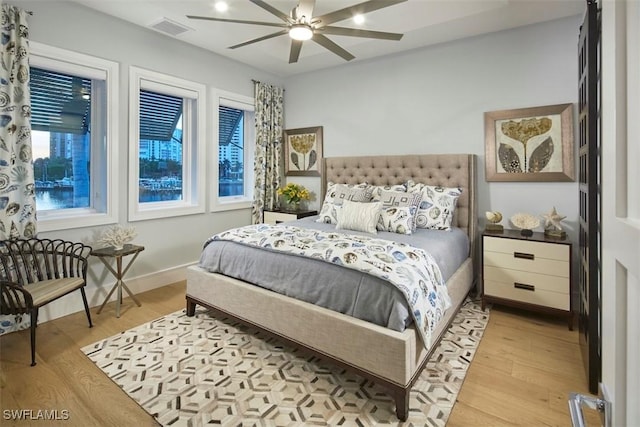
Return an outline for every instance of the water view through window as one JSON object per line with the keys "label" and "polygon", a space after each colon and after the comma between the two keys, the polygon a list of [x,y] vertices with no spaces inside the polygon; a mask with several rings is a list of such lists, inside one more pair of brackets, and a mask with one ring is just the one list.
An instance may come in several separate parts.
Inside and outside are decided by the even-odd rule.
{"label": "water view through window", "polygon": [[223,106],[219,106],[219,178],[218,189],[220,197],[234,196],[240,196],[244,195],[244,170],[243,166],[245,141],[244,128],[244,111],[239,109]]}

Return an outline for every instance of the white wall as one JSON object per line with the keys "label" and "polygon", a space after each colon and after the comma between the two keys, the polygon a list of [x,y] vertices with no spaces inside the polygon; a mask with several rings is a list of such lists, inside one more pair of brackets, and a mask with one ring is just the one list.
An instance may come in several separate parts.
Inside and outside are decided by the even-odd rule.
{"label": "white wall", "polygon": [[[128,68],[132,65],[206,84],[210,88],[216,88],[242,95],[253,97],[253,79],[283,86],[280,78],[163,35],[108,16],[70,2],[52,1],[15,1],[11,4],[34,12],[29,19],[31,40],[53,46],[108,59],[120,63],[119,156],[120,173],[118,195],[120,224],[127,225],[128,130],[129,122],[128,95]],[[250,209],[202,214],[156,220],[134,222],[138,235],[133,242],[146,246],[125,278],[128,286],[137,292],[164,285],[184,278],[184,266],[197,262],[205,238],[217,232],[250,223]],[[87,291],[91,306],[100,305],[115,281],[96,258],[92,257]],[[79,296],[63,298],[44,308],[41,314],[42,321],[84,309]],[[98,229],[84,228],[39,234],[43,237],[54,237],[93,243],[105,226]],[[217,116],[217,109],[208,112],[209,117]],[[214,152],[207,153],[210,164]],[[217,183],[211,175],[208,182]]]}
{"label": "white wall", "polygon": [[[323,125],[325,157],[372,154],[474,153],[479,156],[478,185],[480,225],[485,225],[484,212],[488,210],[500,210],[506,219],[520,211],[538,215],[550,211],[553,206],[567,218],[564,223],[575,243],[578,215],[577,183],[489,183],[485,182],[484,159],[485,142],[483,112],[490,111],[577,102],[577,40],[581,18],[577,16],[537,25],[451,42],[380,59],[347,64],[343,67],[295,76],[286,80],[285,107],[287,129]],[[291,177],[289,181],[301,182],[319,192],[318,179]]]}

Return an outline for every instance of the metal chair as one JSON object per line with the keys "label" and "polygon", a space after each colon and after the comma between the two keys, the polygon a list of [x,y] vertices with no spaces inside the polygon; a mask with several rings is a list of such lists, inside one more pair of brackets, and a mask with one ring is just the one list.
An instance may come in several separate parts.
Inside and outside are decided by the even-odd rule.
{"label": "metal chair", "polygon": [[89,327],[93,327],[85,291],[88,257],[92,247],[80,243],[61,240],[39,239],[0,240],[0,314],[7,315],[24,314],[29,313],[31,317],[31,366],[35,366],[35,340],[39,308],[65,295],[77,290],[81,291]]}

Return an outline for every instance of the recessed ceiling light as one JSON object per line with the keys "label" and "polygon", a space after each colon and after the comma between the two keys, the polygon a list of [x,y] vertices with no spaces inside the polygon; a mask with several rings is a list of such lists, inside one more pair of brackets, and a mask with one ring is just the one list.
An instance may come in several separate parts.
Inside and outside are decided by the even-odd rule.
{"label": "recessed ceiling light", "polygon": [[228,9],[228,5],[226,2],[222,1],[216,1],[214,5],[215,9],[220,12],[226,12]]}
{"label": "recessed ceiling light", "polygon": [[354,24],[362,25],[365,21],[365,19],[364,15],[358,14],[353,17]]}

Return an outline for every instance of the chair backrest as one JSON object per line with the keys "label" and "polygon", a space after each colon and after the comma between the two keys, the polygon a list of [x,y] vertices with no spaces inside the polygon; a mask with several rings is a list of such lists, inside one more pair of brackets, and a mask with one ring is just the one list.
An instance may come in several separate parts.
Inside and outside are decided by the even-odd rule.
{"label": "chair backrest", "polygon": [[79,242],[71,242],[58,239],[15,239],[0,241],[0,279],[9,281],[23,286],[29,283],[34,283],[39,281],[59,278],[80,277],[86,281],[86,276],[88,264],[87,259],[91,251],[91,247]]}

